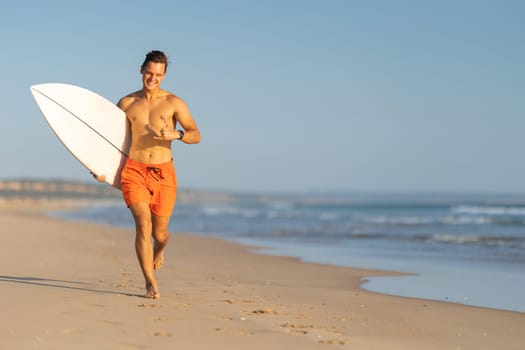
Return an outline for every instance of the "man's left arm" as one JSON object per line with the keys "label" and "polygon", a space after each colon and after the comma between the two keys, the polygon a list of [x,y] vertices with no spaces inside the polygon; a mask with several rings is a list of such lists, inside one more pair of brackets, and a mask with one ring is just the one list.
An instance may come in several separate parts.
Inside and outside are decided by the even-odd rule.
{"label": "man's left arm", "polygon": [[181,141],[187,144],[195,144],[199,143],[201,139],[201,135],[196,123],[192,117],[190,112],[187,106],[183,100],[177,97],[176,97],[174,102],[176,107],[176,111],[174,117],[175,119],[180,125],[183,128],[184,134]]}

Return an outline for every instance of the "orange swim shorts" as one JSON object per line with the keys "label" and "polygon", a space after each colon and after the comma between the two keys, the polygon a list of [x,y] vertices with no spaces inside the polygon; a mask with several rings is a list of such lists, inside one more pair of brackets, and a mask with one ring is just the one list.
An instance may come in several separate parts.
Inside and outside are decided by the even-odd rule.
{"label": "orange swim shorts", "polygon": [[148,203],[153,214],[160,216],[170,216],[174,207],[176,199],[177,182],[175,169],[172,161],[160,164],[146,164],[128,158],[124,167],[121,173],[121,184],[123,197],[128,207],[134,204],[143,202]]}

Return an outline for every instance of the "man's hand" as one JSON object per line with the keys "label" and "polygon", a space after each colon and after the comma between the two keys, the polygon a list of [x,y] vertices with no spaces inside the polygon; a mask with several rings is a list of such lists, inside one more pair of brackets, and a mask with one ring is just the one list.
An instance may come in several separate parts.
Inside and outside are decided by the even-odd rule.
{"label": "man's hand", "polygon": [[105,182],[106,178],[105,179],[105,175],[101,175],[99,176],[91,172],[90,173],[97,181],[101,182]]}
{"label": "man's hand", "polygon": [[153,136],[154,139],[157,140],[169,141],[176,140],[180,138],[179,132],[177,130],[163,127],[160,131],[159,135],[157,136]]}
{"label": "man's hand", "polygon": [[166,119],[162,116],[159,117],[164,121],[165,126],[161,129],[159,133],[152,137],[157,140],[170,141],[180,139],[180,135],[178,131],[174,129],[169,126]]}

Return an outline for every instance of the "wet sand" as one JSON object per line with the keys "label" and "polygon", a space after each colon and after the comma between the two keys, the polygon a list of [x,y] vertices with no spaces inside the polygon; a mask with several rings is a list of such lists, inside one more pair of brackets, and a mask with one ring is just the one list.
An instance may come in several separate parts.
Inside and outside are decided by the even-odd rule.
{"label": "wet sand", "polygon": [[144,292],[144,283],[133,248],[134,230],[84,223],[75,223],[43,216],[41,211],[51,204],[28,205],[3,203],[0,207],[0,258],[1,262],[0,283],[0,330],[2,347],[14,349],[223,349],[446,349],[522,349],[525,342],[525,314],[440,302],[375,294],[358,288],[363,277],[389,274],[381,271],[347,268],[301,262],[293,258],[256,254],[256,249],[212,238],[174,233],[165,252],[165,264],[158,274],[161,296],[157,301],[140,297]]}

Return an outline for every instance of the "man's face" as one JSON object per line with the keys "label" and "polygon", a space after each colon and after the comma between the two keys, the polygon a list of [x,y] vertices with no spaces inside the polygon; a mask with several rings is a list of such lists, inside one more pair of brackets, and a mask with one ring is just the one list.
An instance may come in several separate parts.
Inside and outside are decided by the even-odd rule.
{"label": "man's face", "polygon": [[165,76],[165,63],[149,62],[145,67],[141,69],[141,73],[143,77],[142,79],[144,88],[148,90],[154,90],[160,88],[160,84]]}

